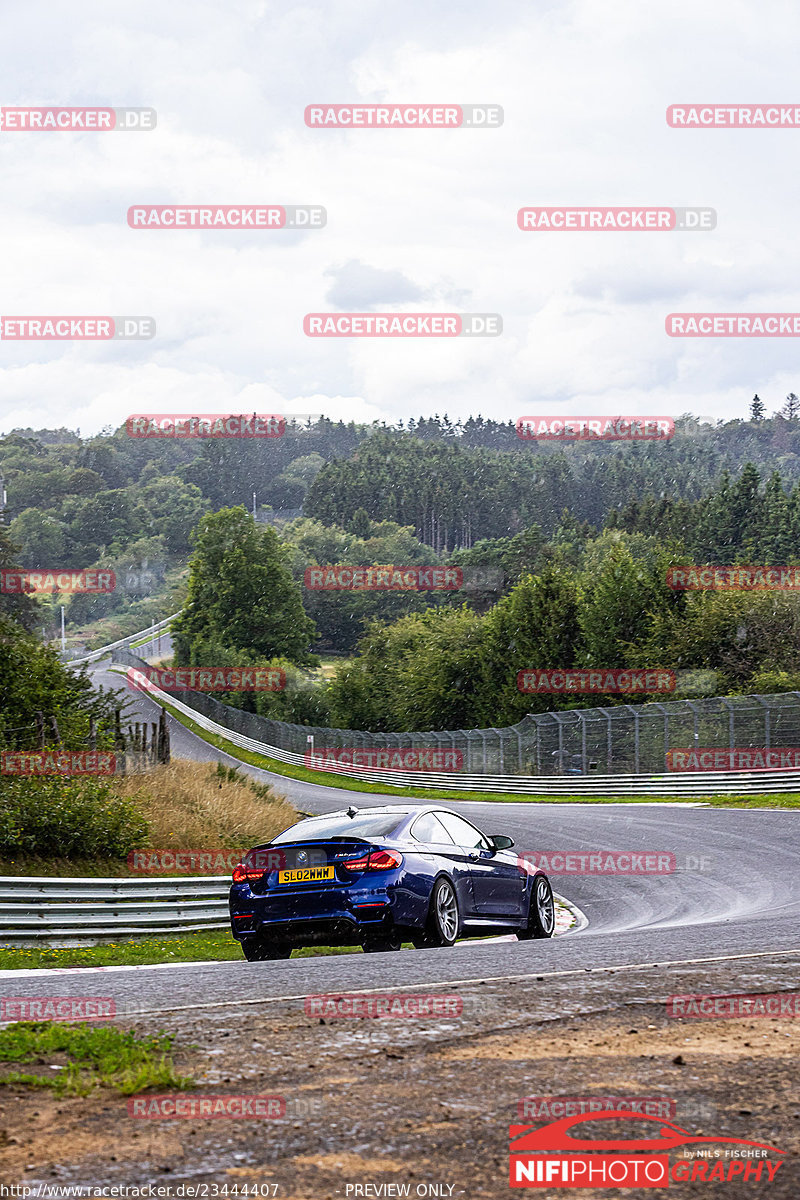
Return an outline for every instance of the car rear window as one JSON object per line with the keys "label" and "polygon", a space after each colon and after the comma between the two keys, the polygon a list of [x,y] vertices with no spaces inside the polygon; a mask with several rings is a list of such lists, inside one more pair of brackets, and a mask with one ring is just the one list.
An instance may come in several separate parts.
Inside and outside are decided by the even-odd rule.
{"label": "car rear window", "polygon": [[313,840],[350,835],[358,837],[373,837],[386,835],[393,831],[408,814],[404,812],[378,813],[358,815],[352,818],[342,815],[306,820],[292,826],[273,839],[273,844],[298,841],[306,839]]}

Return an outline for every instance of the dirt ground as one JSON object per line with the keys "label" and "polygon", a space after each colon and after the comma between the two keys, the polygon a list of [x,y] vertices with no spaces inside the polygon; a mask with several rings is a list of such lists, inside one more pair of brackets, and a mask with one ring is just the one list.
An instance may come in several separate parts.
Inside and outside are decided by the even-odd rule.
{"label": "dirt ground", "polygon": [[[546,996],[512,984],[470,987],[460,1017],[417,1019],[322,1019],[305,1015],[301,1002],[193,1015],[127,1023],[141,1032],[174,1032],[177,1068],[196,1077],[198,1095],[265,1094],[285,1097],[286,1115],[280,1119],[130,1119],[125,1098],[103,1091],[84,1099],[56,1100],[50,1093],[12,1086],[0,1089],[0,1179],[13,1184],[166,1186],[164,1197],[196,1196],[245,1194],[275,1195],[281,1200],[331,1200],[399,1196],[508,1197],[508,1126],[513,1123],[544,1124],[565,1114],[552,1098],[650,1098],[652,1112],[697,1134],[734,1136],[777,1146],[787,1155],[773,1182],[673,1183],[668,1190],[570,1190],[572,1196],[766,1196],[787,1200],[800,1197],[800,1019],[675,1020],[651,999],[654,980],[614,977],[576,991],[574,981],[562,983],[563,994]],[[741,991],[729,973],[715,990]],[[566,1194],[541,1188],[538,1195]]]}

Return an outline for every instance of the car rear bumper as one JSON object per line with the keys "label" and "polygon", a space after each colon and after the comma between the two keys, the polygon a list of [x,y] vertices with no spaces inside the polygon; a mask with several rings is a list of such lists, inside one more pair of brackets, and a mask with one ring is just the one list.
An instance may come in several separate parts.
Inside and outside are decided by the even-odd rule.
{"label": "car rear bumper", "polygon": [[260,895],[250,892],[248,885],[235,885],[231,890],[230,906],[232,935],[238,940],[256,937],[263,941],[290,942],[294,945],[358,945],[372,937],[383,936],[398,923],[396,897],[390,888],[382,887],[280,890],[274,889]]}

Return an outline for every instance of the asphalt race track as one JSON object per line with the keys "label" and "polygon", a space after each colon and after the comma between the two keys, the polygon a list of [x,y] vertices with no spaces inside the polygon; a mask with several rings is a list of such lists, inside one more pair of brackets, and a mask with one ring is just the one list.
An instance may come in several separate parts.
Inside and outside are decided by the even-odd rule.
{"label": "asphalt race track", "polygon": [[[104,970],[104,993],[114,996],[121,1011],[146,1012],[202,1007],[301,996],[309,992],[421,986],[518,977],[562,976],[566,972],[686,964],[686,970],[702,971],[702,960],[750,959],[749,966],[772,965],[787,952],[800,950],[800,813],[793,810],[727,810],[679,805],[615,805],[455,802],[446,805],[469,816],[488,833],[510,833],[519,849],[550,852],[607,850],[674,853],[678,869],[669,874],[632,875],[550,874],[557,892],[579,907],[589,921],[586,928],[549,942],[462,943],[453,948],[370,956],[368,974],[361,954],[251,964],[235,962]],[[273,783],[304,812],[326,812],[351,804],[404,803],[400,795],[375,796],[321,787],[242,765],[243,771]],[[84,971],[8,973],[4,980],[6,994],[51,995],[57,974],[59,996],[85,992]],[[203,760],[231,761],[170,718],[173,756]],[[137,692],[133,700],[140,719],[154,720],[155,704]],[[122,678],[101,665],[92,672],[98,685],[118,687]]]}

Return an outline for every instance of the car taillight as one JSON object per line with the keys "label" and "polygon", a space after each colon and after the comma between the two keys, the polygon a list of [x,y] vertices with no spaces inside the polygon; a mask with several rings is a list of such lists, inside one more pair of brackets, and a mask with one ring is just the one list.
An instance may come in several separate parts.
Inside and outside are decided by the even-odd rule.
{"label": "car taillight", "polygon": [[232,873],[232,879],[234,883],[248,882],[260,879],[264,873],[264,869],[260,867],[256,867],[246,866],[240,863],[234,869]]}
{"label": "car taillight", "polygon": [[365,871],[388,870],[396,869],[402,865],[403,861],[402,855],[384,850],[370,852],[356,859],[346,860],[343,865],[347,871]]}

